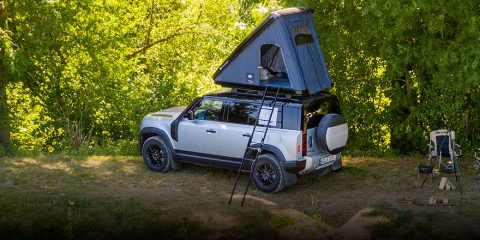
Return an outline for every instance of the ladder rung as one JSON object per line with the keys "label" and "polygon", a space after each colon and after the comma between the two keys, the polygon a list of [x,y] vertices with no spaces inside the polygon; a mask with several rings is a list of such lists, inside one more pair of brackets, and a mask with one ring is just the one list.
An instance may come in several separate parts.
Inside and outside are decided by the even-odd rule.
{"label": "ladder rung", "polygon": [[253,162],[256,160],[254,159],[246,158],[242,159],[245,161],[249,161]]}
{"label": "ladder rung", "polygon": [[248,170],[241,169],[240,172],[241,172],[252,173],[250,172],[252,171]]}
{"label": "ladder rung", "polygon": [[250,149],[258,151],[261,151],[262,148],[260,147],[247,147]]}
{"label": "ladder rung", "polygon": [[245,178],[240,180],[239,178],[238,183],[247,184],[248,184],[249,178]]}

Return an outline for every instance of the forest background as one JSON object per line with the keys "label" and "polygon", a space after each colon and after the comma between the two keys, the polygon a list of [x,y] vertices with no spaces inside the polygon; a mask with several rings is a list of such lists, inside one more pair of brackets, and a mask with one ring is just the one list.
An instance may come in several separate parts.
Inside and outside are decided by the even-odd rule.
{"label": "forest background", "polygon": [[306,6],[313,9],[316,26],[329,71],[335,84],[330,91],[339,97],[343,115],[349,124],[350,132],[348,151],[353,154],[383,153],[406,154],[427,152],[428,132],[441,128],[450,128],[456,131],[458,141],[467,151],[480,146],[480,1],[440,0],[436,1],[368,0],[297,0],[273,1],[177,0],[0,0],[0,156],[25,152],[45,152],[74,151],[128,154],[138,152],[136,142],[142,117],[150,112],[174,106],[185,105],[198,96],[218,89],[211,77],[216,68],[255,26],[272,11],[290,6]]}

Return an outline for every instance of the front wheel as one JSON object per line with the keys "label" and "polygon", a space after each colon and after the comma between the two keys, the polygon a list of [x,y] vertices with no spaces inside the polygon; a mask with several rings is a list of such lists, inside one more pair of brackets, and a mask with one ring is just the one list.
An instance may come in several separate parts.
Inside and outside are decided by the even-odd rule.
{"label": "front wheel", "polygon": [[257,188],[261,191],[267,193],[273,193],[281,191],[285,187],[283,172],[279,162],[275,156],[271,154],[265,154],[258,157],[255,168],[252,175],[252,180]]}
{"label": "front wheel", "polygon": [[144,143],[142,147],[142,153],[144,161],[148,168],[153,171],[165,173],[171,170],[171,164],[173,160],[173,156],[172,152],[168,146],[163,139],[158,136],[154,136],[147,139]]}

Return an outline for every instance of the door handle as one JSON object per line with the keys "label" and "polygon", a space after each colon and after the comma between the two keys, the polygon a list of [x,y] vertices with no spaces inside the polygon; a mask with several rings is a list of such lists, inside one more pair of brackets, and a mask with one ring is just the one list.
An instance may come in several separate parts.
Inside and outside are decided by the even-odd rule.
{"label": "door handle", "polygon": [[247,133],[243,134],[242,136],[246,137],[250,137],[251,135]]}
{"label": "door handle", "polygon": [[208,129],[207,131],[206,129],[206,132],[211,133],[216,133],[216,131],[212,129]]}

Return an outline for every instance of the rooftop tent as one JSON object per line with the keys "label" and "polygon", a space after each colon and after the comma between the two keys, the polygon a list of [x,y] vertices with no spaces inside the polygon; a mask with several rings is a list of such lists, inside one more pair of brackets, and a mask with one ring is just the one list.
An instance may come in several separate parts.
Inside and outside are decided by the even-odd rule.
{"label": "rooftop tent", "polygon": [[331,87],[332,81],[328,73],[313,22],[312,10],[305,8],[288,8],[271,13],[258,27],[254,29],[223,63],[213,76],[215,81],[222,86],[237,87],[256,87],[269,85],[287,90],[307,92],[313,94]]}

